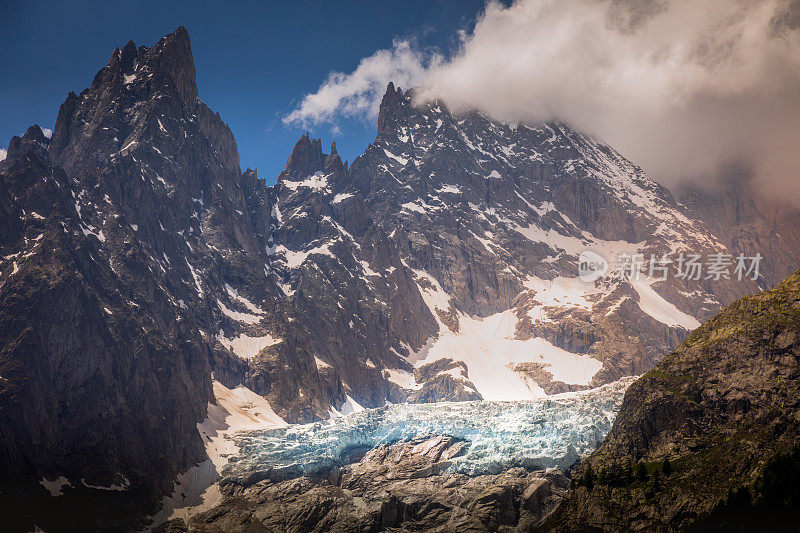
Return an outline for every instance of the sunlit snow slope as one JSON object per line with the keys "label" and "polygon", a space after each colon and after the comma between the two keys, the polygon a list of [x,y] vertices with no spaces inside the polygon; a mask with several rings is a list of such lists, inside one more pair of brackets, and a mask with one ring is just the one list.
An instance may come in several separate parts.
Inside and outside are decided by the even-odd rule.
{"label": "sunlit snow slope", "polygon": [[213,390],[216,403],[208,403],[208,416],[203,422],[198,424],[198,431],[205,445],[208,459],[178,476],[172,495],[165,498],[160,512],[152,517],[155,525],[174,518],[182,518],[186,520],[193,515],[211,508],[221,502],[222,498],[218,483],[222,471],[231,456],[235,456],[240,451],[234,441],[236,435],[244,431],[286,427],[286,422],[277,415],[264,398],[241,386],[231,390],[217,381],[213,381]]}

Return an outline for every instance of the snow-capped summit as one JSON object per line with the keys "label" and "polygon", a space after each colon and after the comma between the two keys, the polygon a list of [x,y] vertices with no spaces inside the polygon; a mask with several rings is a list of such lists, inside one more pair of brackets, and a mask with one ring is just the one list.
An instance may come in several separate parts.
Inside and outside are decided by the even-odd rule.
{"label": "snow-capped summit", "polygon": [[[387,402],[477,399],[514,400],[594,386],[648,370],[722,303],[754,288],[742,282],[645,278],[623,282],[615,276],[619,257],[641,254],[643,258],[726,252],[725,247],[663,187],[647,177],[643,171],[604,143],[558,122],[532,126],[503,124],[476,113],[454,115],[440,102],[415,103],[413,90],[403,91],[390,83],[381,105],[376,139],[348,170],[335,153],[324,154],[321,141],[305,134],[297,143],[275,188],[274,221],[269,243],[272,268],[288,301],[313,328],[306,329],[315,357],[340,377],[346,394],[367,407]],[[579,280],[578,257],[585,249],[600,255],[612,267],[606,277],[590,283]]]}
{"label": "snow-capped summit", "polygon": [[407,339],[391,349],[417,368],[413,373],[390,364],[379,352],[369,357],[384,362],[389,379],[419,397],[442,400],[476,392],[486,399],[518,399],[598,384],[648,369],[735,290],[729,283],[666,281],[617,282],[613,276],[590,285],[579,280],[577,260],[581,250],[595,250],[613,266],[620,254],[710,253],[724,251],[724,246],[663,188],[609,146],[560,122],[533,126],[501,124],[475,112],[456,117],[440,102],[416,103],[412,90],[404,92],[390,83],[381,105],[376,140],[355,160],[345,178],[329,181],[326,192],[332,200],[345,197],[364,206],[399,252],[402,266],[409,270],[439,330],[419,344]]}

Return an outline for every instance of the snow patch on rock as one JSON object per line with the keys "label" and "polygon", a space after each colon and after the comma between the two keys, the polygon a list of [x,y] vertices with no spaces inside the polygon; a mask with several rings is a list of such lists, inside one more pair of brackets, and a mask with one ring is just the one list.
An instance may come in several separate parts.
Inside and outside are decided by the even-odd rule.
{"label": "snow patch on rock", "polygon": [[353,193],[337,193],[333,198],[331,202],[333,204],[337,204],[343,201],[352,197],[353,197]]}
{"label": "snow patch on rock", "polygon": [[63,495],[63,488],[68,487],[72,487],[71,483],[65,476],[60,476],[52,481],[45,478],[40,479],[40,484],[46,488],[49,492],[52,497],[58,497]]}
{"label": "snow patch on rock", "polygon": [[638,294],[639,297],[638,304],[642,311],[665,325],[681,327],[690,331],[700,326],[700,322],[696,318],[681,311],[673,304],[666,300],[654,290],[648,281],[642,279],[637,280],[631,280],[631,284]]}
{"label": "snow patch on rock", "polygon": [[263,317],[259,315],[235,311],[230,309],[224,305],[225,304],[218,299],[216,301],[223,314],[234,320],[247,324],[255,324],[261,321]]}
{"label": "snow patch on rock", "polygon": [[275,337],[269,334],[261,337],[252,337],[245,334],[241,334],[231,339],[224,337],[224,333],[221,329],[216,338],[222,345],[234,352],[239,357],[245,359],[250,359],[256,356],[263,349],[283,342],[283,338]]}
{"label": "snow patch on rock", "polygon": [[301,181],[295,181],[283,180],[281,183],[288,188],[295,191],[299,188],[305,187],[317,191],[325,191],[328,187],[328,175],[326,175],[321,172],[317,172]]}

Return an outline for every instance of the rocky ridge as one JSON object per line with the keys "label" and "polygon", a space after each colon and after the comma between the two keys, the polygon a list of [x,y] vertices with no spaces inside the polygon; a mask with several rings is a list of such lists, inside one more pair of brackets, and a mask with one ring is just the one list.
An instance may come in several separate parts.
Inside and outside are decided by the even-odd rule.
{"label": "rocky ridge", "polygon": [[771,290],[736,301],[692,333],[681,347],[629,387],[612,429],[599,449],[582,464],[583,485],[572,491],[547,528],[564,531],[603,530],[637,530],[664,531],[718,528],[730,530],[796,530],[797,449],[800,444],[800,391],[797,386],[800,363],[800,272],[795,273]]}

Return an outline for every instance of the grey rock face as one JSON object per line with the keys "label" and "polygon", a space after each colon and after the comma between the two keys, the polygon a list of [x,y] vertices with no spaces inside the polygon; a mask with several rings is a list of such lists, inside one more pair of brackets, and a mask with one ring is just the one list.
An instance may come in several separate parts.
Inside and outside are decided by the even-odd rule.
{"label": "grey rock face", "polygon": [[[331,404],[345,400],[337,374],[317,372],[304,329],[286,328],[292,313],[270,271],[267,246],[273,200],[264,184],[252,172],[240,173],[236,144],[227,126],[197,98],[189,37],[181,27],[151,48],[129,45],[113,53],[108,64],[81,95],[70,94],[60,111],[51,143],[37,126],[11,143],[10,156],[0,168],[0,274],[0,420],[6,452],[0,462],[0,494],[24,529],[35,523],[46,529],[142,526],[142,515],[153,513],[179,473],[206,458],[196,427],[211,397],[211,376],[232,386],[244,382],[268,397],[287,420],[325,417]],[[229,348],[248,335],[257,339],[254,355],[273,338],[277,346],[256,365],[234,354]],[[40,481],[65,479],[62,495],[53,496]]]}
{"label": "grey rock face", "polygon": [[800,209],[788,202],[766,196],[760,190],[755,176],[746,168],[729,167],[722,170],[717,183],[706,189],[695,186],[683,186],[677,192],[678,199],[686,205],[735,253],[743,253],[749,256],[761,253],[764,257],[760,287],[766,290],[779,283],[795,271],[800,263],[800,246]]}
{"label": "grey rock face", "polygon": [[[64,524],[123,524],[144,505],[153,505],[170,485],[169,478],[205,456],[193,422],[203,417],[210,381],[209,350],[196,331],[179,322],[170,302],[142,264],[136,248],[120,243],[114,263],[106,259],[112,252],[84,232],[92,232],[80,219],[70,193],[73,184],[65,174],[29,152],[18,159],[4,174],[0,194],[4,220],[12,221],[3,241],[4,255],[13,257],[5,267],[0,293],[2,348],[0,352],[0,413],[5,453],[0,463],[3,499],[18,512],[36,516],[39,524],[53,524],[55,531]],[[38,481],[63,477],[71,481],[56,509],[51,506],[52,498]],[[126,486],[124,498],[118,492],[94,489],[90,487]],[[126,284],[118,284],[117,272],[125,272]],[[83,510],[83,516],[70,516],[75,508]]]}

